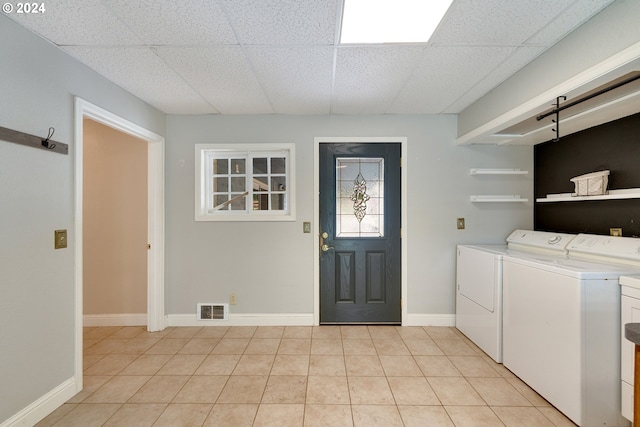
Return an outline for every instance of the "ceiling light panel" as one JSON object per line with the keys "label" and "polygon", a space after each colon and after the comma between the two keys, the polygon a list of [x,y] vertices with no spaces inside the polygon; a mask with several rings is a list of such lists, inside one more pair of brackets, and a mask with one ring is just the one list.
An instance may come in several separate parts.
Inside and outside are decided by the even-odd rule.
{"label": "ceiling light panel", "polygon": [[340,44],[412,43],[426,43],[439,24],[453,0],[345,0],[344,4]]}

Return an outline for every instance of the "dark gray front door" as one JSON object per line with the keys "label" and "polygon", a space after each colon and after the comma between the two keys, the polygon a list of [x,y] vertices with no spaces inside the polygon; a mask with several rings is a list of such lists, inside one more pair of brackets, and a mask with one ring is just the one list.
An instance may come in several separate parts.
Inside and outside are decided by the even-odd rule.
{"label": "dark gray front door", "polygon": [[320,143],[320,244],[320,323],[380,323],[399,324],[401,320],[401,188],[400,157],[401,147],[399,143],[378,143],[338,144]]}

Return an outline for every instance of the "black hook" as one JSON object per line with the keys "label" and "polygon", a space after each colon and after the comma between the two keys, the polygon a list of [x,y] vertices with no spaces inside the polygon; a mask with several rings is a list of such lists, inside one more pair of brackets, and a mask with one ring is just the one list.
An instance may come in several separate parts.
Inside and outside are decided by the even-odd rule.
{"label": "black hook", "polygon": [[48,135],[46,139],[42,140],[42,146],[50,150],[55,148],[57,144],[53,143],[50,143],[50,140],[56,130],[52,127],[50,127],[49,130]]}

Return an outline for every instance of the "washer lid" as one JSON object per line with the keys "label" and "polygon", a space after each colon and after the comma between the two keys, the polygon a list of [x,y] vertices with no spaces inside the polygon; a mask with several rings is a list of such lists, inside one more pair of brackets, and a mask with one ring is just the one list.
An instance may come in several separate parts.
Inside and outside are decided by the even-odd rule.
{"label": "washer lid", "polygon": [[560,233],[526,230],[515,230],[507,238],[508,245],[510,249],[514,249],[533,252],[539,252],[556,253],[559,255],[565,255],[567,252],[567,246],[572,239],[577,236],[570,234]]}
{"label": "washer lid", "polygon": [[603,262],[621,263],[634,265],[635,264],[640,264],[640,239],[628,237],[616,237],[600,235],[580,234],[568,245],[569,257],[580,259],[591,259]]}

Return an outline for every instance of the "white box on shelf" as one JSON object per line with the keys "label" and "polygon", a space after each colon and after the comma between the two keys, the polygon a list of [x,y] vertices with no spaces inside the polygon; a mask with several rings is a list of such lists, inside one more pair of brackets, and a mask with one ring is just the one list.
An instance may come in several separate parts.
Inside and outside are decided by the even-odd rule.
{"label": "white box on shelf", "polygon": [[575,184],[575,191],[573,195],[578,196],[602,195],[607,194],[608,178],[610,171],[605,169],[604,171],[600,171],[586,174],[569,179]]}

